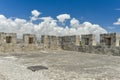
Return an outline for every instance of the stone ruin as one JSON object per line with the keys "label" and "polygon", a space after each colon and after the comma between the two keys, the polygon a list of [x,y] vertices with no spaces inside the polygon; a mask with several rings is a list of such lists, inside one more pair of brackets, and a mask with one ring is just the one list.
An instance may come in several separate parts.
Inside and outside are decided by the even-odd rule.
{"label": "stone ruin", "polygon": [[43,48],[46,49],[53,49],[51,50],[61,49],[60,39],[61,38],[57,36],[43,35],[41,37],[41,43],[43,44]]}
{"label": "stone ruin", "polygon": [[80,44],[80,36],[76,35],[71,35],[73,36],[62,36],[61,39],[61,45],[62,49],[67,50],[74,50],[76,47],[77,46],[81,45]]}
{"label": "stone ruin", "polygon": [[[70,50],[70,49],[75,47],[76,46],[99,46],[97,45],[96,36],[93,34],[88,34],[84,35],[81,35],[81,39],[80,36],[76,35],[68,36],[54,36],[46,35],[42,35],[41,39],[41,43],[43,43],[44,48],[47,49],[59,49]],[[120,44],[120,35],[116,33],[111,33],[109,34],[101,34],[100,37],[100,43],[98,43],[102,46],[109,46],[107,45],[112,46],[119,46]]]}
{"label": "stone ruin", "polygon": [[83,52],[91,53],[104,54],[115,55],[119,56],[118,55],[120,56],[120,35],[116,33],[108,33],[106,34],[100,34],[100,41],[99,45],[93,46],[81,46],[83,47],[79,46],[78,49],[78,51]]}
{"label": "stone ruin", "polygon": [[81,35],[81,45],[83,46],[87,45],[85,46],[96,46],[96,36],[93,34],[89,34],[87,35]]}
{"label": "stone ruin", "polygon": [[16,45],[17,41],[17,34],[15,33],[1,33],[0,35],[1,39],[1,43],[4,45]]}
{"label": "stone ruin", "polygon": [[0,35],[0,51],[4,52],[9,51],[14,51],[15,47],[16,49],[17,43],[17,34],[15,33],[5,33],[1,32]]}
{"label": "stone ruin", "polygon": [[37,50],[38,47],[37,42],[37,38],[35,34],[23,34],[23,47],[22,47],[24,51],[29,50]]}
{"label": "stone ruin", "polygon": [[[41,36],[41,40],[38,41],[35,34],[23,34],[23,39],[20,40],[22,41],[18,41],[17,36],[17,34],[15,33],[7,33],[1,32],[0,35],[0,52],[13,52],[34,51],[47,49],[52,50],[63,50],[76,51],[92,53],[96,53],[107,54],[107,53],[115,55],[120,55],[120,35],[116,33],[100,34],[100,42],[98,46],[96,43],[96,39],[95,35],[91,34],[84,35],[78,36],[80,35],[63,36],[44,35]],[[38,43],[39,42],[41,43]]]}
{"label": "stone ruin", "polygon": [[37,43],[37,39],[35,34],[23,34],[23,39],[24,45],[29,45],[36,44]]}
{"label": "stone ruin", "polygon": [[35,34],[24,34],[23,37],[22,41],[18,42],[17,39],[18,41],[17,36],[17,34],[15,33],[7,33],[1,32],[0,35],[0,52],[16,52],[21,51],[19,52],[23,51],[27,51],[36,50],[40,47],[37,46],[37,40],[35,39],[37,39]]}
{"label": "stone ruin", "polygon": [[120,35],[116,33],[109,33],[107,34],[100,34],[100,44],[103,46],[120,46]]}
{"label": "stone ruin", "polygon": [[50,36],[46,35],[42,35],[41,40],[42,44],[43,42],[44,49],[50,49],[54,50],[58,49],[56,50],[60,49],[58,50],[64,49],[65,50],[69,50],[75,48],[72,46],[76,46],[80,44],[80,36],[74,36],[76,35],[72,36],[52,36],[48,35]]}

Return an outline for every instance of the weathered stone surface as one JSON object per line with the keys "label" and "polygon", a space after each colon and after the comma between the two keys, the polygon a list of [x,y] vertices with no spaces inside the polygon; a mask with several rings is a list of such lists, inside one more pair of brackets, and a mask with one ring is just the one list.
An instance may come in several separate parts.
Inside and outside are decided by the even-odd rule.
{"label": "weathered stone surface", "polygon": [[3,52],[14,52],[15,47],[16,49],[17,43],[17,34],[15,33],[0,33],[0,51]]}
{"label": "weathered stone surface", "polygon": [[21,52],[24,51],[39,50],[39,46],[38,46],[35,34],[25,34],[24,33],[23,38],[19,43],[17,40],[17,34],[15,33],[0,33],[0,52],[5,52],[3,53],[8,52],[19,52],[17,51]]}
{"label": "weathered stone surface", "polygon": [[100,42],[101,46],[120,46],[120,35],[116,33],[109,33],[107,34],[100,34]]}
{"label": "weathered stone surface", "polygon": [[39,51],[44,49],[57,50],[61,50],[76,51],[90,53],[104,54],[113,55],[120,55],[120,35],[116,33],[102,34],[100,36],[100,45],[96,45],[96,42],[95,35],[91,34],[87,35],[82,35],[80,40],[80,36],[76,35],[68,36],[57,36],[45,35],[41,36],[41,43],[38,44],[37,39],[35,34],[25,34],[23,35],[23,39],[20,40],[22,41],[17,41],[17,34],[15,33],[7,33],[1,32],[0,35],[0,52],[6,53],[9,52],[22,52],[35,51]]}
{"label": "weathered stone surface", "polygon": [[64,36],[60,37],[62,38],[62,43],[61,41],[62,45],[62,49],[65,50],[69,50],[73,51],[77,49],[77,46],[81,45],[80,44],[80,36],[76,35],[72,35],[74,36]]}
{"label": "weathered stone surface", "polygon": [[54,50],[61,49],[61,41],[60,37],[56,36],[44,35],[42,35],[41,38],[41,43],[43,43],[43,48],[45,49],[49,49]]}
{"label": "weathered stone surface", "polygon": [[89,46],[96,46],[96,36],[92,34],[88,34],[86,35],[81,35],[81,38],[82,46],[88,45]]}
{"label": "weathered stone surface", "polygon": [[28,45],[35,44],[37,43],[37,39],[35,34],[23,34],[23,39],[24,45]]}
{"label": "weathered stone surface", "polygon": [[35,34],[23,34],[23,43],[22,47],[21,47],[23,51],[30,51],[39,50],[38,44],[37,43],[37,39]]}
{"label": "weathered stone surface", "polygon": [[43,43],[44,49],[48,49],[57,50],[62,50],[60,49],[67,50],[75,50],[76,46],[79,46],[80,42],[80,36],[72,35],[74,36],[52,36],[48,35],[50,36],[46,35],[42,35],[41,38],[41,42]]}

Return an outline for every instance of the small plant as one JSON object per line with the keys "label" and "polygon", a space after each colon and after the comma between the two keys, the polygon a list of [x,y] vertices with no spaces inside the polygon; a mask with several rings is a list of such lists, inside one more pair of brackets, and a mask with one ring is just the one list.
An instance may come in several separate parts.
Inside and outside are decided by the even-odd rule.
{"label": "small plant", "polygon": [[83,42],[81,41],[79,43],[81,47],[83,44]]}

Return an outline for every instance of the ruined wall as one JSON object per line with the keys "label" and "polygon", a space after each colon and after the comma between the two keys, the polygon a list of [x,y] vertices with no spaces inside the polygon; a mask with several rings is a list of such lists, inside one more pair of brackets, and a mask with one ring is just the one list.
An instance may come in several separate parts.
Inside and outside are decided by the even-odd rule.
{"label": "ruined wall", "polygon": [[21,47],[23,51],[28,51],[39,50],[38,44],[37,43],[37,39],[35,34],[23,34],[23,46]]}
{"label": "ruined wall", "polygon": [[80,43],[80,36],[52,36],[48,35],[50,36],[46,35],[42,35],[41,38],[41,42],[43,43],[44,49],[48,49],[57,50],[62,50],[60,49],[67,50],[71,50],[76,46],[74,45],[79,45]]}
{"label": "ruined wall", "polygon": [[25,45],[27,45],[36,44],[37,42],[36,35],[34,34],[23,34],[23,40]]}
{"label": "ruined wall", "polygon": [[49,39],[48,35],[42,35],[41,38],[41,44],[43,44],[43,48],[48,49],[49,47]]}
{"label": "ruined wall", "polygon": [[61,49],[61,38],[58,36],[54,36],[46,35],[42,35],[41,37],[41,41],[43,44],[44,49],[49,49],[56,50]]}
{"label": "ruined wall", "polygon": [[81,35],[81,42],[82,46],[86,45],[91,46],[96,46],[96,36],[92,34],[88,34],[86,35]]}
{"label": "ruined wall", "polygon": [[100,34],[100,44],[104,46],[120,46],[120,35],[116,33],[110,33],[108,34]]}
{"label": "ruined wall", "polygon": [[48,46],[49,44],[49,49],[56,50],[61,49],[61,47],[60,38],[57,36],[48,36],[49,42]]}
{"label": "ruined wall", "polygon": [[15,49],[17,45],[17,37],[16,33],[0,33],[0,51],[3,52],[9,52],[7,51],[11,52],[15,51]]}
{"label": "ruined wall", "polygon": [[45,35],[41,36],[41,42],[38,46],[36,35],[34,34],[24,34],[23,37],[22,41],[19,41],[17,44],[17,34],[15,33],[7,33],[1,32],[0,35],[0,52],[12,52],[33,51],[41,50],[40,46],[41,47],[43,47],[42,50],[44,49],[57,50],[62,50],[75,51],[91,53],[105,54],[120,55],[120,35],[115,33],[103,34],[100,35],[100,45],[96,45],[96,40],[95,35],[90,34],[88,35],[82,35],[81,38],[81,42],[80,40],[80,36],[76,35],[70,36],[57,36]]}
{"label": "ruined wall", "polygon": [[64,50],[75,50],[76,46],[79,46],[80,44],[80,36],[74,35],[72,36],[62,36],[61,38],[62,42],[61,40],[62,48]]}

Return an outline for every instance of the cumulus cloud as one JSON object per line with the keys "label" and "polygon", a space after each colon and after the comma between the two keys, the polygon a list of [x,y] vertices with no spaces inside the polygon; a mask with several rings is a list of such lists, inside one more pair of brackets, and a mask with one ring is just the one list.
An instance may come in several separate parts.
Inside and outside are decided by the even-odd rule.
{"label": "cumulus cloud", "polygon": [[35,10],[34,10],[31,12],[33,16],[38,17],[41,13],[39,11]]}
{"label": "cumulus cloud", "polygon": [[[85,22],[81,23],[77,19],[73,18],[70,20],[70,26],[71,26],[70,28],[68,24],[68,26],[64,26],[64,27],[59,25],[58,22],[59,19],[59,21],[64,22],[64,20],[69,19],[70,19],[70,15],[69,17],[60,18],[60,16],[57,20],[49,16],[50,17],[39,17],[39,15],[35,13],[36,15],[37,16],[33,16],[38,18],[42,20],[37,24],[34,24],[34,23],[28,20],[24,19],[17,18],[13,19],[5,17],[4,15],[0,15],[0,32],[10,32],[17,33],[19,38],[21,38],[23,33],[32,33],[38,35],[57,35],[61,36],[68,35],[74,35],[89,34],[94,34],[98,35],[102,33],[106,33],[107,31],[99,25],[97,24],[93,24],[89,22]],[[33,11],[32,16],[34,13]],[[62,15],[63,17],[63,14]]]}
{"label": "cumulus cloud", "polygon": [[64,21],[71,18],[69,14],[61,14],[57,16],[57,19],[61,22],[63,23]]}
{"label": "cumulus cloud", "polygon": [[76,28],[80,27],[80,23],[79,20],[78,20],[74,18],[70,20],[70,26]]}
{"label": "cumulus cloud", "polygon": [[38,18],[41,13],[42,12],[36,11],[38,10],[33,10],[32,12],[31,10],[32,17],[30,17],[31,19],[31,21],[35,21],[36,20],[40,18]]}
{"label": "cumulus cloud", "polygon": [[118,21],[113,23],[115,25],[120,25],[120,18],[118,18]]}

